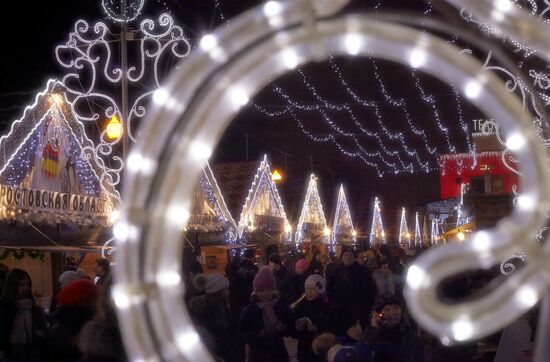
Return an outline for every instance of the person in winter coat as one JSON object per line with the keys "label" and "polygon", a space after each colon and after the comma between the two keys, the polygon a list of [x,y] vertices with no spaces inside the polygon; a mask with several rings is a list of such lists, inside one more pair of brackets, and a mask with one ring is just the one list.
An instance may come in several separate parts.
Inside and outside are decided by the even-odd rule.
{"label": "person in winter coat", "polygon": [[255,277],[253,283],[254,290],[251,303],[245,307],[241,315],[239,326],[239,334],[243,341],[249,345],[249,357],[248,362],[289,362],[289,357],[284,343],[283,336],[287,336],[291,333],[294,323],[290,310],[287,305],[280,300],[275,290],[275,280],[271,268],[266,266],[261,268]]}
{"label": "person in winter coat", "polygon": [[294,270],[294,274],[291,279],[292,287],[294,290],[293,294],[298,298],[304,294],[305,290],[305,282],[309,274],[307,274],[308,266],[307,259],[303,258],[305,259],[300,259],[296,261]]}
{"label": "person in winter coat", "polygon": [[335,333],[339,336],[345,336],[347,331],[357,320],[368,321],[376,293],[376,287],[373,279],[368,269],[359,265],[356,261],[355,255],[352,250],[346,250],[342,253],[341,262],[327,286],[328,296],[332,303],[335,309]]}
{"label": "person in winter coat", "polygon": [[244,251],[243,256],[236,270],[236,274],[234,274],[230,281],[231,299],[231,308],[234,314],[240,315],[245,306],[249,304],[252,292],[253,292],[253,280],[258,271],[258,268],[254,261],[255,257],[254,250],[248,249]]}
{"label": "person in winter coat", "polygon": [[215,273],[207,275],[200,274],[194,277],[194,283],[198,290],[203,290],[205,294],[198,294],[191,298],[189,302],[190,307],[189,311],[193,321],[197,325],[204,328],[209,334],[212,339],[211,346],[211,353],[227,362],[237,362],[243,359],[237,356],[237,345],[236,327],[231,318],[228,301],[229,293],[229,280],[220,274]]}
{"label": "person in winter coat", "polygon": [[375,303],[372,313],[370,322],[364,329],[361,340],[374,350],[375,358],[375,362],[422,362],[426,361],[423,347],[418,338],[411,328],[407,318],[404,316],[399,299],[395,295],[387,293],[377,297]]}
{"label": "person in winter coat", "polygon": [[332,311],[332,307],[326,296],[326,286],[325,279],[321,276],[317,274],[313,274],[306,279],[305,284],[305,296],[293,305],[295,322],[295,336],[298,340],[298,345],[297,358],[299,362],[320,362],[323,360],[312,351],[312,342],[317,335],[329,331],[331,325]]}
{"label": "person in winter coat", "polygon": [[91,280],[81,279],[72,282],[62,288],[57,295],[58,306],[52,318],[52,323],[46,334],[42,349],[43,357],[43,362],[72,362],[77,361],[83,356],[78,348],[78,337],[84,325],[93,318],[95,311],[98,289]]}
{"label": "person in winter coat", "polygon": [[40,353],[39,349],[40,341],[46,328],[45,312],[37,305],[32,292],[32,282],[29,274],[22,269],[14,268],[8,273],[0,300],[0,359],[7,358],[11,362],[29,362],[40,361]]}
{"label": "person in winter coat", "polygon": [[86,323],[83,328],[79,337],[78,346],[83,356],[80,362],[127,362],[126,352],[123,345],[117,318],[116,312],[114,308],[112,296],[112,276],[111,274],[106,277],[103,285],[99,288],[99,293],[96,306],[96,311],[93,320]]}
{"label": "person in winter coat", "polygon": [[396,294],[396,284],[394,276],[392,271],[390,270],[388,261],[386,260],[380,263],[380,267],[376,269],[372,275],[376,284],[377,291],[377,295],[386,294],[384,293]]}

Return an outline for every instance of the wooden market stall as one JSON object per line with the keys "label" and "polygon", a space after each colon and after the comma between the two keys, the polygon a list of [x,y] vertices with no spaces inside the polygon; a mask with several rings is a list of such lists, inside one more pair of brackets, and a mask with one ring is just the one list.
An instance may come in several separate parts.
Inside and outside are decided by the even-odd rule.
{"label": "wooden market stall", "polygon": [[113,180],[108,170],[96,156],[94,144],[86,135],[83,125],[76,119],[72,106],[66,99],[63,85],[51,79],[44,90],[37,95],[34,104],[26,108],[22,117],[14,122],[8,134],[0,137],[0,258],[0,262],[9,267],[23,267],[30,272],[37,294],[51,298],[57,278],[67,265],[66,255],[79,260],[82,267],[90,263],[87,272],[92,274],[91,261],[101,256],[103,245],[112,240],[110,224],[112,214],[118,205],[119,195],[113,187]]}
{"label": "wooden market stall", "polygon": [[258,245],[262,257],[264,258],[275,252],[294,251],[294,246],[291,242],[291,233],[292,229],[287,217],[276,185],[271,176],[271,171],[266,155],[257,170],[245,201],[241,214],[238,226],[239,237],[245,241],[247,245]]}
{"label": "wooden market stall", "polygon": [[184,253],[190,253],[200,258],[201,263],[205,272],[218,272],[223,274],[224,267],[230,259],[234,250],[244,247],[244,245],[235,243],[237,236],[237,226],[226,205],[222,194],[209,164],[207,162],[202,171],[198,183],[194,190],[193,203],[190,218],[184,233],[185,245]]}

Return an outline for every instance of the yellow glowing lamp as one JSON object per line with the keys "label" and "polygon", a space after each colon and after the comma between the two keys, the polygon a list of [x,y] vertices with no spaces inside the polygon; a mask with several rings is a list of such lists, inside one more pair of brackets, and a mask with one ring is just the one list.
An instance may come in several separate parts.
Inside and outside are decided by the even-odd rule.
{"label": "yellow glowing lamp", "polygon": [[355,236],[353,237],[357,236],[357,233],[354,229],[352,232],[352,236]]}
{"label": "yellow glowing lamp", "polygon": [[108,139],[112,140],[120,138],[122,135],[123,129],[122,124],[116,115],[114,115],[109,122],[106,128],[106,132]]}
{"label": "yellow glowing lamp", "polygon": [[271,176],[273,181],[278,182],[276,181],[280,181],[282,180],[282,176],[280,172],[278,170],[274,170],[274,171]]}
{"label": "yellow glowing lamp", "polygon": [[461,231],[457,233],[457,237],[459,241],[464,241],[465,237],[465,234]]}
{"label": "yellow glowing lamp", "polygon": [[326,227],[324,229],[324,234],[325,236],[329,236],[331,233],[331,232],[330,228]]}
{"label": "yellow glowing lamp", "polygon": [[285,231],[286,233],[290,233],[292,230],[292,226],[287,224],[286,226],[285,224]]}
{"label": "yellow glowing lamp", "polygon": [[51,95],[50,93],[50,100],[51,102],[59,105],[60,104],[62,104],[63,100],[63,99],[62,95],[56,93],[52,93]]}

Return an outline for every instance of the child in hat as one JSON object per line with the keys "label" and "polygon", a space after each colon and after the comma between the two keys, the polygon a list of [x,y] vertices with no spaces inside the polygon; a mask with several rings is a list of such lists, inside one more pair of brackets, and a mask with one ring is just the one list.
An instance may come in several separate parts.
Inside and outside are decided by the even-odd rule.
{"label": "child in hat", "polygon": [[244,341],[250,346],[248,362],[282,362],[289,361],[289,357],[284,343],[283,336],[288,335],[293,323],[292,315],[287,305],[280,300],[276,292],[275,281],[271,267],[264,266],[260,269],[253,280],[253,291],[251,302],[243,311],[240,318],[239,329],[239,334]]}
{"label": "child in hat", "polygon": [[303,299],[293,305],[296,320],[295,325],[295,335],[298,340],[298,348],[297,357],[299,362],[312,362],[321,361],[323,360],[312,351],[312,342],[316,336],[329,330],[332,316],[332,307],[326,296],[326,283],[324,278],[318,274],[312,274],[305,280],[305,293]]}

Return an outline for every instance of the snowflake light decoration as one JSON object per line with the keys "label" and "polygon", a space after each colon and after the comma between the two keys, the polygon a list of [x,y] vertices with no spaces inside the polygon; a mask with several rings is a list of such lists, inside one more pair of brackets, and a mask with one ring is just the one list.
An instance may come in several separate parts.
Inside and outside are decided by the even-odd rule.
{"label": "snowflake light decoration", "polygon": [[[144,19],[137,30],[130,32],[132,45],[137,55],[137,59],[130,64],[125,75],[114,55],[113,46],[119,40],[104,22],[98,22],[92,26],[84,20],[77,21],[65,44],[56,47],[55,51],[58,64],[69,71],[61,80],[66,89],[67,98],[75,112],[76,117],[85,124],[109,119],[115,116],[123,122],[123,131],[131,141],[136,142],[136,128],[139,120],[146,116],[146,107],[155,92],[160,86],[160,68],[172,59],[183,59],[190,53],[191,45],[182,28],[174,23],[173,18],[167,14],[161,14],[156,22],[150,19]],[[129,94],[130,99],[127,119],[122,119],[123,111],[113,92],[124,80],[131,86]],[[113,146],[120,142],[121,138],[109,140],[103,131],[94,152],[94,158],[107,157],[113,155]],[[113,157],[109,162],[113,173],[120,173],[124,167],[124,160]]]}

